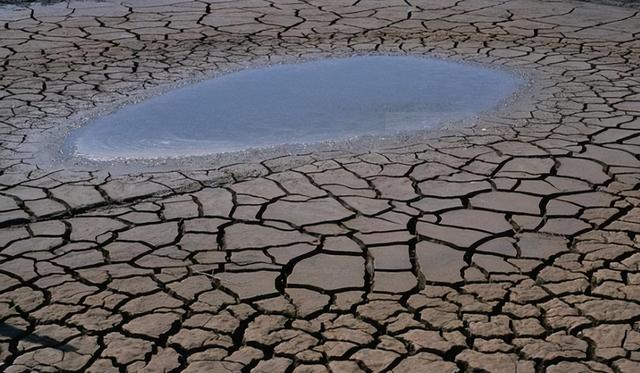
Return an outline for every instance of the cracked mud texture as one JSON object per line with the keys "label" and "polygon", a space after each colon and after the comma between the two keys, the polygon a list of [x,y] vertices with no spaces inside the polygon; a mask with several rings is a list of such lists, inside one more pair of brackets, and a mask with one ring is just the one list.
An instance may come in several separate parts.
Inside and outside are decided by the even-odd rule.
{"label": "cracked mud texture", "polygon": [[[640,364],[640,17],[635,9],[579,2],[495,1],[208,1],[146,0],[131,4],[72,2],[28,8],[2,8],[0,38],[0,166],[0,370],[8,372],[46,371],[325,372],[589,372],[639,372]],[[115,176],[103,170],[50,170],[39,167],[34,158],[40,132],[63,125],[75,113],[116,103],[147,89],[222,70],[290,58],[373,53],[429,55],[517,68],[532,73],[539,87],[534,96],[472,126],[429,141],[356,154],[345,151],[294,155],[200,170],[184,170]]]}

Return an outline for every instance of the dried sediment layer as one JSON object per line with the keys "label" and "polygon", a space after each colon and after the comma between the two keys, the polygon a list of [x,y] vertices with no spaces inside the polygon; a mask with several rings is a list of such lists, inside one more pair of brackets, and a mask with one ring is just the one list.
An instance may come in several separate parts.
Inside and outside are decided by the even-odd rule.
{"label": "dried sediment layer", "polygon": [[[640,115],[638,17],[633,9],[570,2],[492,1],[432,2],[282,2],[240,1],[218,3],[165,1],[127,6],[75,3],[3,12],[0,117],[2,133],[0,292],[2,370],[129,371],[426,371],[638,371],[640,299],[638,293],[640,211],[638,195]],[[541,88],[527,105],[502,114],[489,123],[416,146],[363,154],[307,154],[200,171],[156,173],[117,178],[102,170],[48,172],[38,168],[27,148],[35,134],[82,110],[114,103],[144,88],[175,82],[192,73],[228,68],[270,57],[326,55],[334,51],[428,53],[518,67],[535,73]]]}

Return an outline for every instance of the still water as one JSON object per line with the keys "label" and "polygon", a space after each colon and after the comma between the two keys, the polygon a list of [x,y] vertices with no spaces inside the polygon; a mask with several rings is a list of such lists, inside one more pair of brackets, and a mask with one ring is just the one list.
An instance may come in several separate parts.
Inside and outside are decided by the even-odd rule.
{"label": "still water", "polygon": [[498,70],[435,59],[400,56],[363,56],[349,58],[331,59],[242,70],[175,90],[120,109],[108,115],[98,118],[68,135],[64,148],[68,155],[103,161],[122,159],[149,159],[182,156],[204,155],[283,145],[350,139],[361,135],[379,135],[417,129],[437,129],[449,122],[468,118],[481,111],[491,109],[514,92],[523,82],[518,76]]}

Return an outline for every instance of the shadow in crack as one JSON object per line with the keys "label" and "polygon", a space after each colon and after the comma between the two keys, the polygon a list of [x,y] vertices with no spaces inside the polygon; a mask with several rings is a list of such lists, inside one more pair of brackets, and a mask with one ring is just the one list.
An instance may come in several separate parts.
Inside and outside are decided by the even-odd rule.
{"label": "shadow in crack", "polygon": [[42,345],[48,347],[54,348],[65,352],[76,351],[75,347],[71,346],[52,338],[46,336],[42,336],[34,334],[30,334],[25,336],[26,331],[0,322],[0,336],[8,337],[12,339],[20,338],[24,341],[28,342]]}

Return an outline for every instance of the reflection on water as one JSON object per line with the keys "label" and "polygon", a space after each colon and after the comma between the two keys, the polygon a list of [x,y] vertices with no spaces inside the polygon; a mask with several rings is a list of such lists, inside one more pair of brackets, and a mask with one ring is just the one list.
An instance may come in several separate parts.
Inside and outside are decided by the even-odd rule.
{"label": "reflection on water", "polygon": [[522,82],[517,76],[500,71],[471,65],[417,57],[368,56],[337,59],[328,59],[305,63],[281,65],[240,71],[169,92],[127,107],[92,122],[68,136],[64,147],[67,154],[95,160],[106,160],[216,154],[286,144],[341,140],[363,135],[391,134],[399,131],[440,128],[445,122],[468,118],[481,111],[492,108],[515,91]]}

